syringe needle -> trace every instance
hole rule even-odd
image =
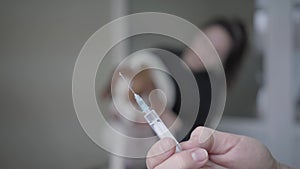
[[[160,118],[158,114],[157,114],[155,110],[149,108],[149,107],[139,95],[134,92],[129,83],[125,78],[121,72],[119,72],[119,74],[123,80],[127,83],[129,89],[133,92],[136,102],[144,113],[145,113],[144,117],[147,122],[158,136],[161,139],[167,137],[172,138],[176,143],[176,152],[177,152],[181,151],[181,147],[177,140],[176,139],[169,130]]]
[[[127,83],[128,87],[134,95],[135,94],[136,94],[132,88],[129,83],[120,71],[119,74],[123,80]]]
[[[136,102],[144,113],[146,113],[151,110],[149,108],[148,106],[140,96],[134,92],[134,91],[131,87],[129,83],[125,78],[121,72],[119,72],[119,74],[123,80],[127,83],[128,87],[134,95],[135,100]]]

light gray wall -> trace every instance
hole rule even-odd
[[[110,0],[97,1],[69,0],[57,1],[35,0],[2,0],[0,7],[0,130],[0,168],[11,169],[23,168],[34,169],[46,168],[57,169],[82,169],[95,168],[106,160],[105,152],[93,143],[83,131],[76,117],[73,106],[71,89],[72,85],[72,73],[75,61],[81,48],[89,37],[98,29],[110,20]]]

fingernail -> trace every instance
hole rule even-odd
[[[194,161],[200,162],[198,161],[205,161],[203,160],[207,159],[208,155],[207,151],[203,149],[198,149],[194,151],[193,151],[191,155]]]

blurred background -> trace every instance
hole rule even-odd
[[[255,137],[268,146],[277,159],[294,167],[300,167],[300,127],[299,123],[300,115],[300,0],[243,0],[193,0],[189,1],[171,0],[162,1],[156,0],[92,0],[88,1],[74,0],[51,1],[37,0],[1,0],[0,13],[0,138],[0,168],[11,169],[19,168],[84,169],[104,168],[108,166],[110,155],[91,141],[80,126],[73,107],[72,96],[72,75],[75,62],[80,51],[86,41],[94,32],[107,23],[117,18],[128,14],[140,12],[161,12],[173,14],[183,18],[194,24],[200,25],[216,17],[238,17],[245,23],[249,36],[249,47],[234,86],[229,90],[224,114],[218,129],[221,130]],[[155,36],[146,38],[141,36],[130,39],[117,47],[113,55],[121,58],[134,51],[163,44],[157,42]],[[108,58],[108,63],[104,69],[107,76],[114,67],[114,57]],[[131,27],[126,25],[115,32],[125,32]],[[103,85],[109,79],[103,79],[99,78]]]

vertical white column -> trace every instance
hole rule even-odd
[[[112,20],[127,15],[129,12],[129,1],[127,0],[111,0],[111,18]],[[128,34],[129,30],[129,25],[128,25],[124,22],[122,22],[122,26],[113,28],[113,34],[111,35],[112,39],[120,39],[121,36],[127,34]],[[128,54],[129,48],[129,44],[123,42],[122,44],[118,46],[118,47],[114,52],[115,56],[117,56],[117,57],[115,61],[117,63],[125,57],[125,54]]]
[[[266,104],[266,111],[263,115],[265,119],[267,128],[266,129],[268,136],[268,146],[271,150],[273,155],[280,161],[285,163],[292,164],[293,143],[295,123],[294,121],[295,111],[293,95],[293,74],[292,70],[294,65],[293,60],[293,50],[292,27],[291,18],[292,4],[291,0],[269,0],[266,4],[266,8],[268,15],[268,19],[269,19],[266,44],[266,54],[264,62]]]
[[[128,14],[128,0],[111,0],[111,20],[124,16]],[[112,58],[110,61],[113,65],[117,65],[125,56],[128,52],[129,46],[129,44],[125,43],[123,43],[117,47],[112,53],[112,55],[117,57]],[[120,157],[116,155],[111,154],[109,158],[109,169],[126,169],[126,160],[122,157]],[[118,39],[123,35],[128,33],[129,31],[129,26],[124,23],[121,27],[113,28],[113,33],[111,36],[112,39]],[[125,140],[111,140],[114,142],[111,144],[115,144],[119,152],[122,151],[126,151],[126,149]],[[122,123],[121,122],[120,126],[116,126],[120,129],[122,129],[124,124]]]

